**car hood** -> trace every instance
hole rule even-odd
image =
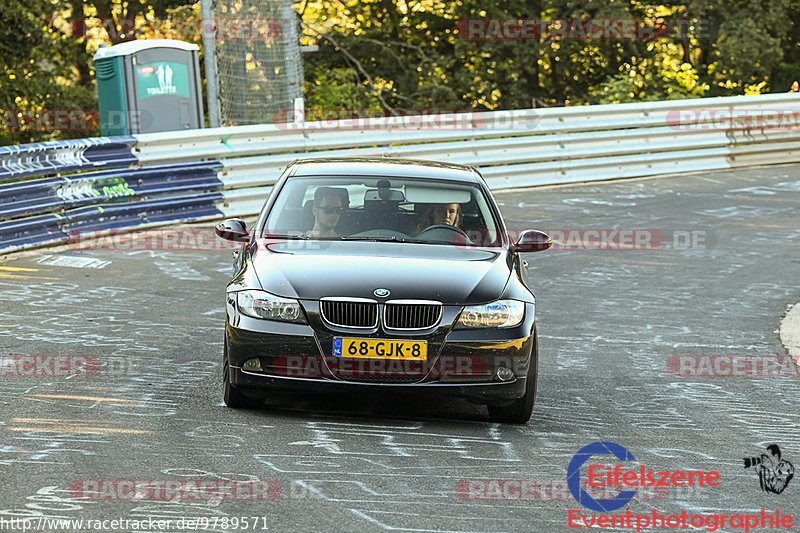
[[[494,300],[501,296],[510,274],[507,251],[503,249],[490,250],[441,245],[375,242],[301,241],[283,241],[260,246],[252,258],[252,263],[263,289],[279,296],[303,299],[318,299],[324,297],[356,297],[377,299],[372,292],[379,288],[390,290],[387,299],[432,299],[447,304],[483,303]]]

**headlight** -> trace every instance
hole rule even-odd
[[[520,301],[512,300],[500,300],[483,305],[471,306],[466,306],[460,316],[458,323],[456,327],[471,328],[499,328],[516,326],[523,320],[525,309],[525,303]]]
[[[298,301],[293,299],[282,298],[263,291],[255,290],[245,290],[237,293],[237,303],[239,311],[246,315],[254,318],[292,322],[306,323]]]

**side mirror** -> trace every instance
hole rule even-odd
[[[546,250],[552,246],[552,239],[544,232],[537,230],[525,230],[520,234],[516,243],[512,245],[511,250],[515,252],[536,252]]]
[[[236,218],[234,219],[227,219],[216,225],[215,232],[217,236],[223,239],[234,242],[247,242],[251,239],[246,228],[246,223],[241,219]]]

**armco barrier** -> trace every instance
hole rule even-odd
[[[620,178],[800,161],[800,93],[557,108],[377,118],[362,120],[312,121],[158,133],[124,137],[58,141],[0,148],[0,252],[64,240],[80,231],[141,228],[165,223],[254,214],[260,210],[282,170],[294,159],[362,155],[442,160],[478,166],[492,189]]]
[[[139,162],[130,149],[137,143],[135,137],[117,137],[115,138],[97,138],[61,141],[53,141],[23,145],[0,147],[0,182],[12,179],[46,175],[64,172],[95,169],[99,167],[118,167],[131,165]]]
[[[60,217],[51,215],[42,215],[22,219],[18,219],[0,223],[0,251],[11,251],[30,246],[34,246],[62,242],[67,239],[67,234],[62,228]]]
[[[168,198],[99,206],[84,207],[68,211],[63,214],[43,215],[12,220],[0,223],[0,235],[1,251],[7,252],[33,246],[78,240],[87,233],[111,230],[121,230],[157,226],[173,222],[188,222],[200,220],[220,218],[224,214],[216,207],[223,199],[221,193],[210,193],[189,197],[172,199]]]
[[[89,232],[127,229],[133,227],[159,225],[171,222],[181,222],[220,217],[222,214],[215,205],[222,200],[222,193],[210,193],[185,198],[171,199],[159,199],[98,207],[85,207],[70,211],[62,226],[70,237],[74,237]]]
[[[217,162],[208,162],[155,167],[112,170],[82,174],[67,177],[47,178],[9,183],[0,186],[0,200],[3,206],[2,215],[9,218],[44,213],[49,211],[58,212],[81,206],[126,201],[162,195],[173,195],[221,190],[223,185],[217,174],[222,165]]]

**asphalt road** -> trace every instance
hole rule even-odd
[[[797,377],[690,377],[671,374],[666,361],[681,355],[785,355],[776,330],[787,305],[800,301],[800,166],[781,166],[655,179],[512,191],[495,195],[510,228],[651,230],[665,245],[643,250],[553,250],[528,256],[530,283],[536,295],[540,351],[539,393],[532,421],[524,426],[491,424],[482,406],[410,395],[288,396],[270,399],[261,410],[234,411],[222,405],[220,381],[224,316],[223,295],[231,264],[229,251],[40,250],[0,261],[0,355],[5,356],[0,403],[0,529],[15,529],[14,519],[30,517],[29,528],[51,531],[80,529],[39,522],[39,518],[98,520],[172,520],[172,531],[318,530],[487,531],[567,531],[570,510],[593,514],[572,497],[564,479],[575,452],[597,440],[621,444],[636,458],[623,466],[644,465],[648,471],[719,471],[719,485],[640,490],[640,497],[614,513],[772,513],[800,515],[800,473],[779,495],[761,491],[756,467],[743,468],[743,457],[759,457],[770,443],[779,444],[785,459],[800,466],[800,395]],[[30,355],[57,356],[60,365],[97,360],[99,367],[91,376],[20,376],[9,363]],[[241,493],[216,502],[191,490],[191,481],[272,480],[258,500]],[[184,481],[167,496],[125,500],[119,480]],[[94,530],[137,531],[143,525],[95,523]],[[587,464],[624,464],[598,455]],[[743,531],[727,524],[717,531]]]

